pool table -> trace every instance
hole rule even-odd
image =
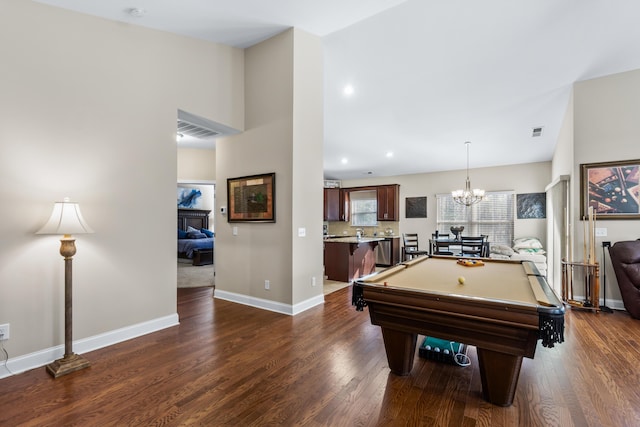
[[[458,258],[447,256],[423,256],[358,280],[353,285],[353,302],[359,311],[368,306],[372,324],[381,326],[390,371],[399,375],[408,375],[412,369],[418,334],[474,345],[477,349],[483,397],[493,404],[504,406],[512,405],[523,357],[533,358],[539,338],[547,348],[564,341],[564,306],[532,262],[482,259],[479,265],[465,266],[458,263]]]

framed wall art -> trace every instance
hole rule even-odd
[[[227,198],[228,222],[275,222],[275,173],[270,173],[266,174],[256,175],[227,179]]]
[[[404,200],[406,201],[405,212],[405,218],[427,218],[427,197],[408,197]]]
[[[525,194],[516,194],[517,219],[542,219],[546,218],[546,193],[525,193]]]
[[[598,219],[640,219],[640,184],[640,159],[636,160],[583,164],[580,165],[581,200],[580,205],[580,217],[585,218],[588,214],[588,208],[591,206]]]

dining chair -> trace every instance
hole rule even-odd
[[[403,233],[403,244],[404,260],[410,260],[415,256],[424,255],[428,255],[429,251],[419,249],[418,234],[416,233]]]
[[[481,257],[489,257],[490,253],[490,245],[488,240],[489,236],[485,234],[483,234],[479,235],[483,238],[483,244]]]
[[[449,239],[445,240],[440,238],[438,239],[432,240],[432,246],[434,255],[453,255],[452,247],[450,249],[451,242]]]
[[[485,237],[483,236],[461,236],[461,255],[464,256],[481,257],[484,255]]]

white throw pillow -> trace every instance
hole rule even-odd
[[[490,252],[493,254],[498,254],[507,256],[507,257],[511,256],[515,253],[513,249],[510,247],[505,245],[497,244],[491,244],[490,247]]]
[[[544,247],[538,238],[532,237],[524,237],[522,238],[518,238],[514,239],[514,244],[513,248],[516,250],[521,249],[541,249]]]

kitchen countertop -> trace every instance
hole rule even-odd
[[[351,243],[366,243],[380,241],[385,240],[385,237],[369,237],[365,236],[365,237],[358,238],[354,236],[350,236],[348,237],[343,237],[327,238],[323,240],[326,242]]]

